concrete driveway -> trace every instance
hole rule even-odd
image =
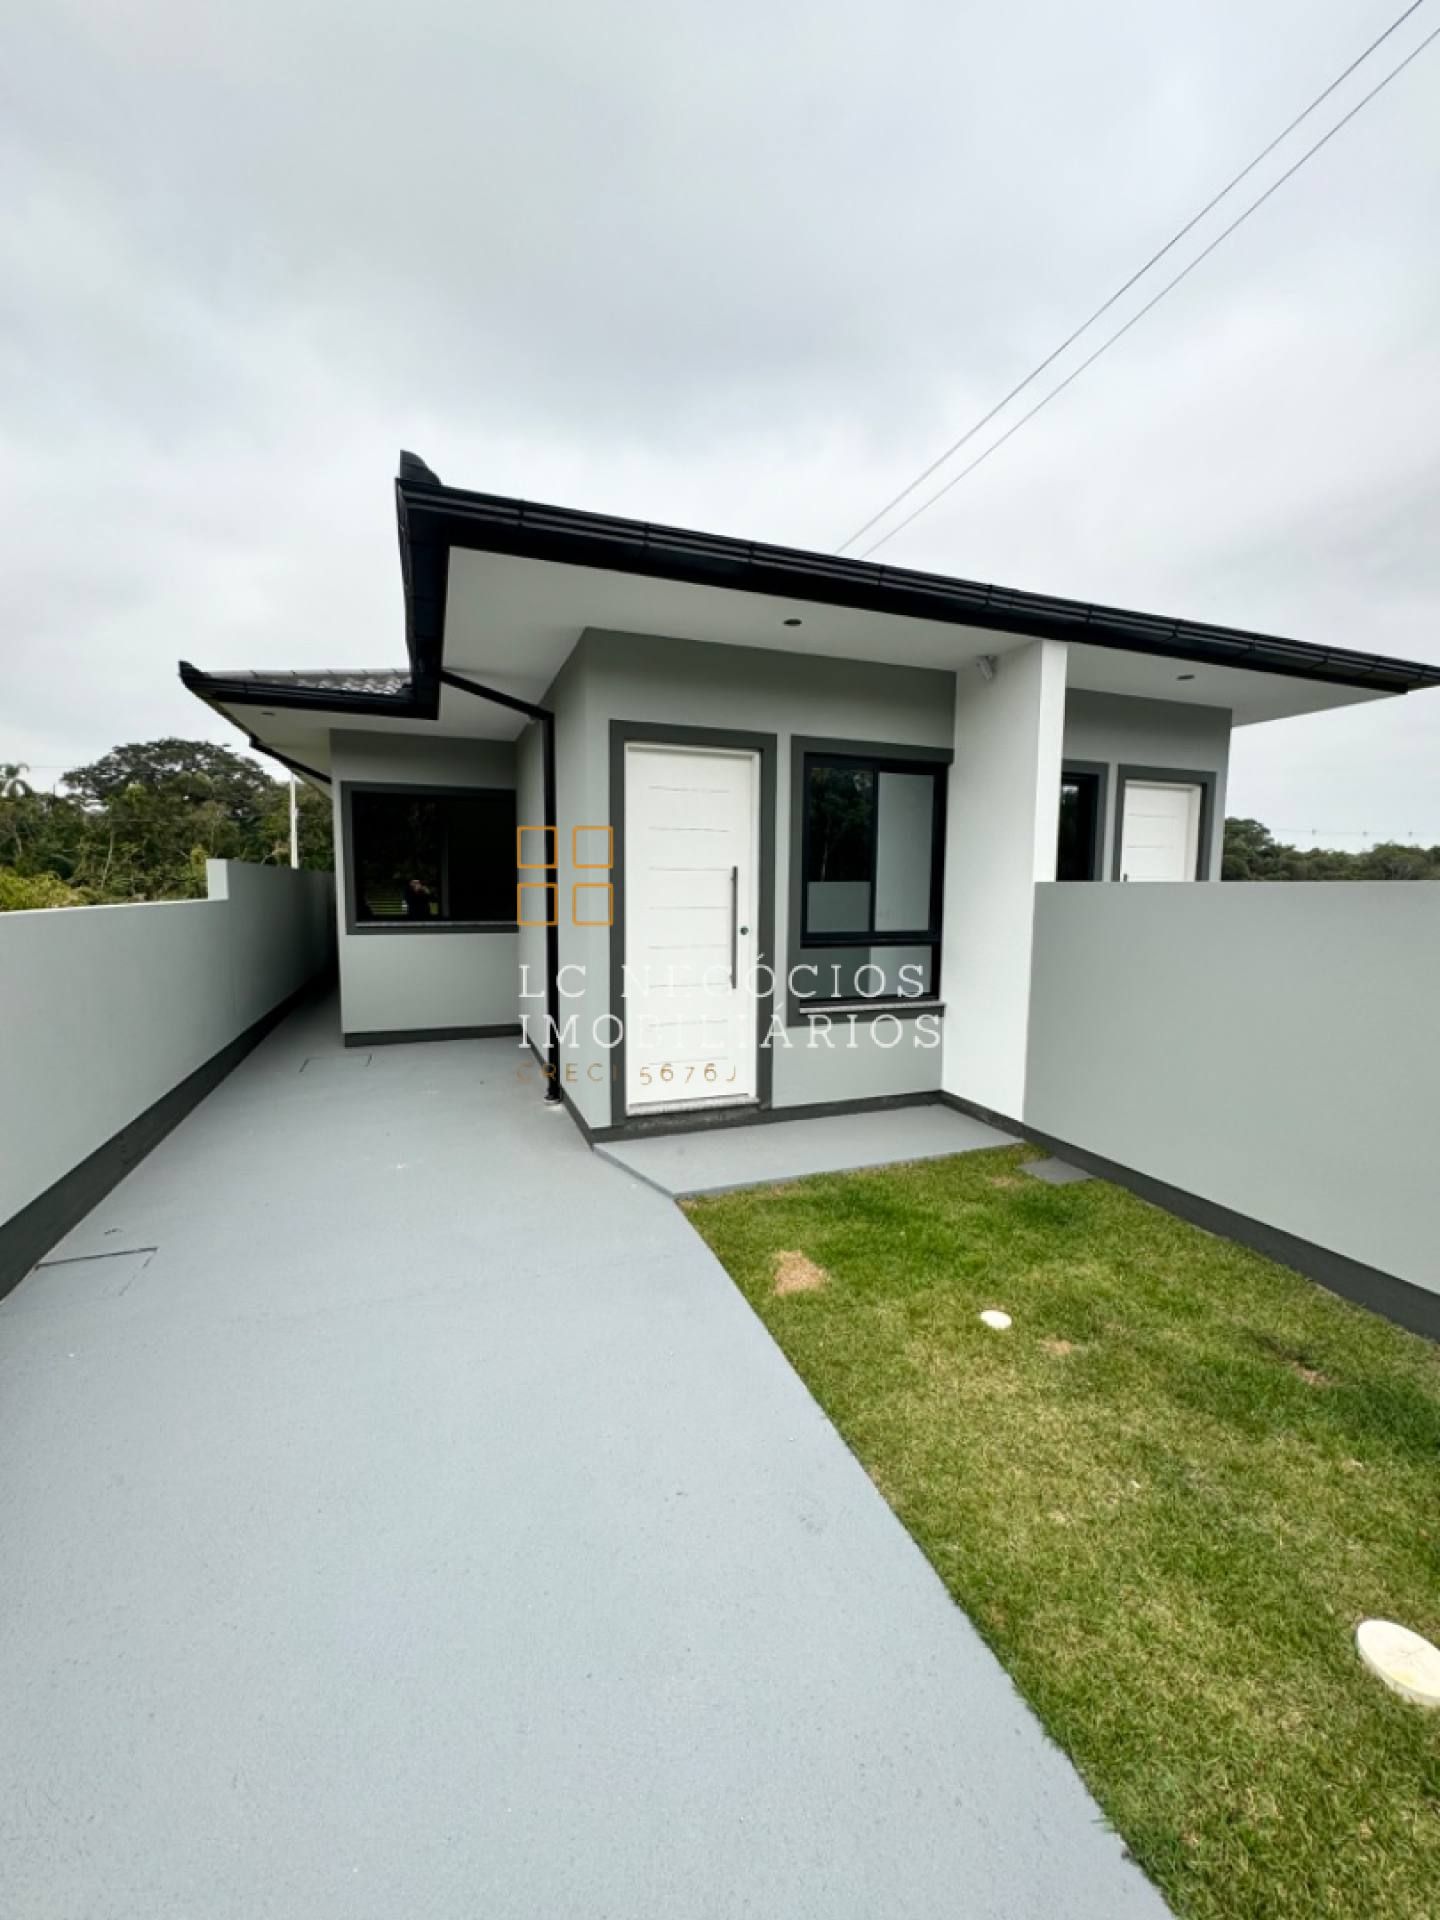
[[[665,1197],[587,1150],[569,1121],[516,1079],[524,1056],[502,1041],[341,1052],[329,1009],[292,1016],[0,1308],[0,1497],[4,1633],[0,1661],[0,1912],[29,1920],[547,1920],[939,1916],[1119,1920],[1165,1912],[1081,1786],[713,1258]]]

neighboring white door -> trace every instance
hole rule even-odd
[[[625,749],[624,909],[626,982],[625,1017],[626,1105],[629,1112],[753,1101],[757,1098],[757,999],[753,977],[758,935],[759,831],[759,759],[753,752],[631,743]]]
[[[1120,878],[1129,881],[1188,881],[1197,877],[1202,792],[1199,785],[1133,781],[1125,783]]]

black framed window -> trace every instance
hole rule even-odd
[[[1056,879],[1061,880],[1094,880],[1100,878],[1101,773],[1097,770],[1065,767],[1061,777],[1057,846]]]
[[[791,977],[795,999],[815,1002],[904,1000],[932,996],[938,988],[943,889],[945,795],[948,769],[944,762],[808,751],[804,756],[799,794],[803,811],[800,836],[800,952]]]
[[[516,924],[516,796],[507,789],[416,789],[388,786],[347,788],[351,919],[356,926],[436,928],[472,925]]]

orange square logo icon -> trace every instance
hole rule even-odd
[[[521,869],[552,869],[558,866],[558,835],[553,825],[518,825],[516,829],[517,867]],[[541,857],[526,857],[528,852],[532,856],[538,851]],[[538,846],[533,836],[539,836]],[[532,836],[528,843],[525,836]]]
[[[545,927],[558,925],[558,887],[556,882],[519,882],[517,886],[517,924],[522,927]],[[532,897],[538,893],[542,900],[537,904]],[[532,896],[527,910],[527,895]]]
[[[578,870],[609,870],[613,865],[613,828],[609,825],[582,825],[572,826],[572,864]]]
[[[608,927],[613,925],[613,886],[609,883],[576,882],[572,888],[572,922],[578,927]],[[598,894],[604,896],[602,901],[582,900],[582,895]],[[604,917],[588,917],[597,914]]]

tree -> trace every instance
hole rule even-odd
[[[1440,880],[1440,847],[1423,848],[1390,842],[1354,853],[1330,848],[1302,849],[1277,841],[1263,824],[1252,819],[1227,818],[1221,878],[1228,881],[1299,881]]]
[[[23,826],[26,810],[24,803],[33,798],[33,790],[24,776],[29,771],[26,763],[0,763],[0,855],[7,845],[18,855],[24,850]]]
[[[93,828],[78,879],[104,899],[167,899],[202,897],[206,891],[204,863],[207,858],[257,859],[258,822],[233,820],[222,802],[212,797],[190,802],[181,784],[166,782],[152,787],[133,782],[111,796],[102,811],[92,815]]]
[[[71,878],[79,861],[87,829],[84,811],[64,796],[34,792],[23,782],[0,797],[0,867],[28,873],[51,873],[66,881]]]
[[[0,910],[7,906],[86,904],[198,897],[206,892],[206,858],[289,864],[289,780],[271,778],[262,767],[232,751],[203,742],[165,739],[122,746],[66,777],[64,792],[34,794],[17,763],[0,763],[0,875],[11,875],[0,894]],[[298,788],[300,864],[325,870],[333,865],[330,797],[303,781]]]
[[[66,773],[63,784],[69,792],[91,806],[105,805],[134,786],[152,791],[164,789],[189,807],[215,806],[234,824],[247,825],[258,821],[276,784],[255,762],[227,748],[208,743],[171,738],[117,747],[97,761]]]
[[[1268,830],[1262,823],[1252,819],[1227,818],[1225,826],[1222,867],[1222,880],[1242,880],[1266,877],[1262,870],[1272,861],[1276,844]]]

